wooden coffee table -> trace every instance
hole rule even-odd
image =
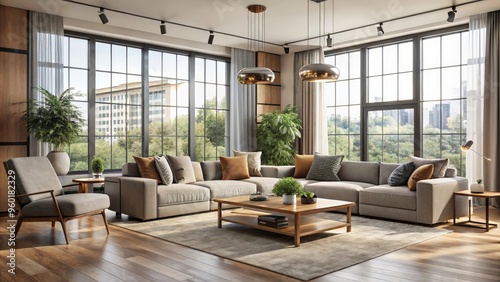
[[[267,201],[250,201],[248,195],[228,198],[214,199],[218,204],[218,228],[222,228],[222,221],[231,222],[258,229],[294,237],[294,242],[296,247],[300,247],[300,237],[345,227],[347,232],[351,232],[351,210],[355,203],[351,202],[318,198],[316,204],[301,204],[300,201],[294,205],[283,205],[281,197],[272,197]],[[288,227],[279,229],[257,224],[257,215],[265,213],[269,213],[286,215],[290,217]],[[346,222],[341,222],[312,217],[303,215],[311,215],[323,212],[339,210],[345,208],[347,210],[346,215]],[[222,214],[222,204],[226,204],[251,210],[244,212],[233,212]]]

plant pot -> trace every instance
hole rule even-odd
[[[94,178],[98,179],[101,178],[102,173],[93,173]]]
[[[483,193],[484,191],[484,186],[483,184],[479,184],[475,183],[470,185],[470,191],[473,193]]]
[[[317,196],[315,195],[311,198],[309,198],[305,196],[301,196],[301,203],[304,204],[313,204],[317,202]]]
[[[296,195],[283,195],[283,204],[289,205],[293,205],[296,204]]]
[[[70,160],[69,156],[66,152],[58,151],[52,151],[47,154],[47,157],[51,163],[55,171],[58,176],[66,175],[69,171],[70,167]]]

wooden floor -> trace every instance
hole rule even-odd
[[[111,234],[107,237],[100,215],[91,218],[75,220],[68,222],[70,241],[70,245],[66,245],[60,225],[52,229],[49,223],[25,223],[16,239],[16,275],[7,272],[8,254],[7,247],[8,233],[6,221],[8,217],[0,217],[2,224],[0,231],[0,281],[246,281],[297,281],[288,277],[198,251],[110,225]],[[436,227],[455,231],[450,233],[321,277],[314,280],[318,282],[329,281],[500,281],[500,229],[496,228],[486,232],[481,229],[453,225],[449,223]],[[481,221],[484,217],[484,208],[474,208],[474,219]],[[490,216],[492,221],[500,222],[500,210],[491,208]],[[109,211],[108,215],[112,220],[114,213]]]

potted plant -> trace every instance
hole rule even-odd
[[[94,178],[100,178],[104,170],[104,165],[102,159],[99,157],[95,157],[95,155],[91,162],[91,168]]]
[[[294,165],[295,150],[294,147],[295,139],[301,137],[302,121],[296,111],[296,107],[288,105],[281,112],[277,110],[272,112],[261,115],[262,119],[261,124],[258,124],[256,133],[257,139],[257,150],[262,151],[262,163],[268,165]]]
[[[296,204],[296,197],[302,195],[303,191],[303,186],[295,178],[291,177],[284,177],[277,182],[273,187],[272,192],[278,196],[283,196],[283,204]]]
[[[301,203],[304,204],[312,204],[317,202],[317,197],[314,192],[308,190],[304,190],[301,197]]]
[[[67,153],[63,151],[63,148],[71,143],[78,135],[84,124],[82,115],[76,106],[71,103],[73,95],[71,92],[72,88],[67,89],[59,95],[56,95],[43,88],[36,88],[42,95],[41,102],[32,98],[27,100],[27,109],[24,113],[22,118],[26,125],[28,134],[33,134],[34,138],[42,142],[46,142],[53,145],[53,150],[46,156],[51,162],[57,175],[64,175],[68,173],[70,166],[70,159]]]
[[[472,183],[470,189],[472,193],[483,193],[484,191],[484,185],[482,183],[482,179],[477,179],[476,181],[477,183]]]

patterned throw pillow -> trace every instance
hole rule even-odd
[[[220,157],[220,161],[222,169],[222,180],[238,180],[245,179],[250,177],[248,169],[247,159],[247,155],[244,155],[236,157]]]
[[[235,157],[238,156],[247,155],[247,159],[249,175],[251,176],[255,176],[262,177],[261,170],[261,156],[262,152],[261,151],[255,152],[245,152],[234,150],[233,149],[233,153]]]
[[[449,163],[449,159],[445,158],[446,159],[426,159],[413,156],[411,156],[410,159],[411,162],[414,162],[416,168],[418,168],[423,165],[430,164],[434,165],[434,171],[432,177],[433,178],[439,178],[444,177]]]
[[[196,182],[196,178],[191,161],[190,156],[173,156],[167,155],[167,159],[171,167],[172,171],[177,183],[192,183]]]
[[[413,162],[409,162],[399,165],[390,175],[387,181],[390,186],[396,186],[405,185],[408,181],[409,178],[415,169],[415,166]]]
[[[172,184],[173,182],[173,173],[167,160],[165,156],[154,156],[156,168],[158,172],[163,184],[168,185]]]
[[[154,179],[158,182],[156,183],[161,183],[162,181],[159,175],[155,165],[155,159],[152,157],[139,157],[133,156],[138,168],[141,177]]]
[[[417,182],[421,180],[429,179],[432,177],[434,170],[434,166],[431,164],[426,164],[428,165],[423,165],[419,167],[413,172],[408,181],[408,186],[409,190],[414,191],[416,190]]]
[[[344,155],[335,155],[337,156],[323,155],[315,152],[311,167],[305,179],[324,181],[340,181],[340,180],[337,174],[339,172]]]

